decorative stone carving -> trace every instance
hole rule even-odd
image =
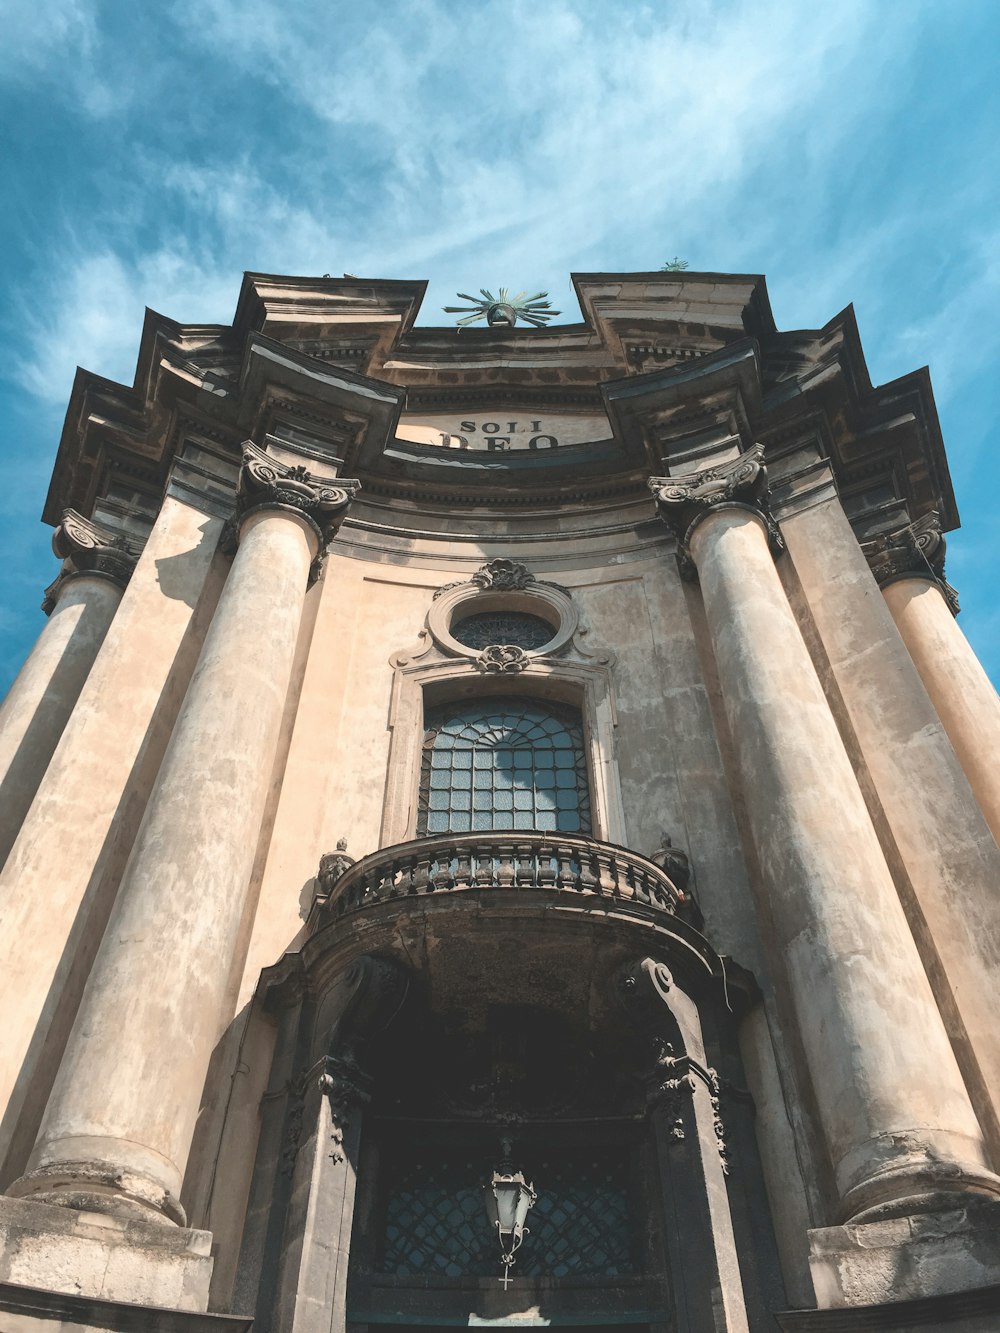
[[[470,581],[478,585],[481,589],[501,591],[522,590],[535,582],[535,578],[523,564],[509,559],[495,558],[485,563],[472,577]]]
[[[771,551],[776,555],[784,551],[784,542],[767,506],[769,494],[763,447],[757,445],[732,461],[689,475],[678,477],[650,477],[647,484],[655,497],[659,514],[674,533],[678,541],[677,560],[682,576],[693,581],[698,575],[690,552],[690,538],[695,527],[709,512],[723,508],[744,508],[758,514],[765,520]]]
[[[321,857],[317,877],[317,888],[320,893],[327,895],[331,892],[335,883],[346,870],[355,863],[355,858],[346,854],[347,840],[343,837],[337,840],[335,852],[327,853]]]
[[[331,1147],[329,1158],[335,1165],[346,1160],[343,1146],[345,1133],[350,1127],[350,1116],[353,1108],[364,1108],[371,1100],[371,1080],[355,1061],[349,1048],[343,1055],[332,1054],[327,1057],[324,1070],[319,1079],[319,1086],[329,1103],[331,1118]]]
[[[957,592],[945,577],[946,541],[942,531],[939,515],[934,510],[915,522],[899,529],[879,534],[874,538],[860,545],[880,586],[906,577],[924,577],[937,584],[953,614],[957,614],[960,609]]]
[[[673,1053],[673,1046],[666,1042],[661,1042],[655,1066],[648,1076],[646,1088],[646,1101],[648,1106],[658,1108],[669,1125],[669,1137],[674,1141],[682,1141],[685,1137],[683,1113],[685,1099],[693,1096],[696,1086],[685,1060],[677,1059]],[[626,984],[634,979],[626,978]]]
[[[521,591],[537,581],[524,564],[505,558],[495,558],[483,564],[468,580],[453,581],[439,588],[432,594],[435,600],[450,590],[470,584],[474,584],[482,591]]]
[[[646,1077],[647,1102],[669,1121],[669,1138],[679,1141],[686,1137],[685,1118],[689,1113],[685,1104],[697,1091],[700,1082],[707,1091],[712,1117],[712,1131],[723,1174],[729,1173],[729,1158],[720,1106],[720,1082],[716,1071],[687,1048],[692,1034],[686,1036],[672,1008],[670,996],[675,987],[673,975],[664,964],[650,957],[627,966],[618,974],[619,993],[635,1025],[654,1039],[656,1050],[654,1062]]]
[[[649,858],[664,871],[678,890],[684,893],[690,880],[690,862],[687,854],[680,849],[673,846],[670,836],[664,831],[660,837],[660,844]]]
[[[55,554],[68,563],[53,583],[46,588],[43,597],[42,610],[50,615],[57,603],[59,591],[67,579],[83,573],[94,574],[107,579],[124,589],[130,578],[141,549],[141,544],[104,528],[71,509],[65,509],[62,521],[53,536],[52,547]]]
[[[516,645],[490,645],[476,658],[476,665],[483,673],[518,673],[528,668],[531,663],[530,655],[522,648]]]
[[[310,571],[309,584],[314,583],[321,573],[328,546],[335,536],[360,485],[357,480],[337,478],[336,483],[310,473],[304,465],[288,465],[280,462],[249,440],[243,444],[242,465],[237,493],[235,518],[226,526],[222,539],[224,549],[234,552],[238,544],[240,526],[249,515],[269,508],[296,512],[309,523],[318,538],[320,549]]]

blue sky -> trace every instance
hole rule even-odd
[[[1000,237],[1000,82],[995,75],[1000,9],[994,0],[884,0],[616,3],[611,0],[169,0],[162,4],[104,0],[3,0],[0,100],[5,202],[0,214],[0,402],[2,474],[0,543],[6,593],[0,612],[0,689],[7,685],[41,626],[40,593],[57,569],[40,513],[76,364],[131,383],[145,305],[190,322],[231,320],[243,269],[430,279],[422,322],[434,324],[456,290],[499,285],[548,289],[566,319],[578,319],[569,271],[653,269],[676,253],[697,269],[765,272],[779,327],[818,327],[853,300],[875,383],[929,363],[964,528],[949,541],[949,574],[963,601],[962,627],[1000,680],[1000,610],[997,600]]]

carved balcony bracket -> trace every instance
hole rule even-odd
[[[112,582],[122,589],[127,586],[143,544],[102,527],[72,509],[66,509],[52,540],[53,552],[65,562],[59,576],[44,590],[42,608],[47,615],[54,611],[60,590],[69,579],[82,574],[96,575]]]
[[[237,492],[235,516],[226,524],[222,537],[223,550],[233,554],[239,545],[239,533],[243,523],[251,514],[267,510],[277,510],[295,513],[306,521],[317,537],[320,549],[310,569],[309,586],[321,575],[328,548],[347,514],[352,499],[360,488],[360,481],[338,477],[335,484],[328,479],[311,474],[304,465],[289,465],[279,461],[251,441],[246,441],[243,446],[242,461]]]
[[[627,965],[617,975],[618,994],[635,1027],[651,1039],[655,1054],[646,1075],[646,1102],[662,1118],[670,1141],[681,1142],[690,1134],[699,1135],[716,1153],[723,1176],[730,1172],[730,1156],[720,1109],[720,1081],[717,1073],[706,1061],[697,1010],[687,995],[679,989],[667,965],[652,958],[644,958]],[[703,1124],[699,1127],[694,1101],[699,1091],[704,1100]]]
[[[690,540],[695,528],[709,513],[724,509],[745,509],[757,514],[765,522],[770,550],[776,556],[785,550],[784,541],[768,507],[769,492],[763,447],[757,446],[733,460],[696,473],[677,477],[650,477],[647,483],[655,498],[659,515],[675,535],[677,542],[677,561],[682,577],[690,581],[697,581],[697,570],[690,552]]]
[[[916,577],[925,578],[938,586],[953,614],[957,615],[960,609],[957,591],[945,578],[946,541],[942,531],[939,515],[934,510],[913,523],[886,533],[882,533],[860,545],[881,588],[896,580]]]

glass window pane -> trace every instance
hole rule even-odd
[[[426,718],[417,834],[469,831],[474,807],[476,830],[552,828],[574,831],[590,829],[590,801],[582,724],[578,713],[564,706],[517,697],[499,700],[495,696],[483,701],[470,700],[432,710]],[[555,814],[557,793],[559,816]]]

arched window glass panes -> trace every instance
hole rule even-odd
[[[509,644],[518,646],[526,650],[538,649],[552,640],[556,632],[550,624],[540,616],[528,613],[503,611],[475,613],[452,625],[452,636],[465,646],[476,649],[483,649],[494,644]]]
[[[529,830],[586,833],[591,831],[590,799],[581,717],[575,710],[522,698],[490,698],[437,708],[426,715],[417,836],[451,832]]]

